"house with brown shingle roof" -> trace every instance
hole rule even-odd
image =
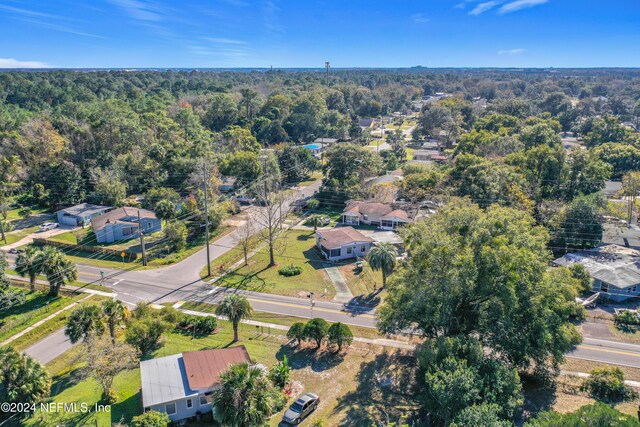
[[[139,236],[139,233],[148,234],[162,230],[162,224],[154,212],[144,209],[125,206],[91,218],[91,222],[92,228],[96,235],[96,239],[98,243],[109,243],[131,239]]]
[[[376,226],[384,230],[394,230],[401,226],[411,223],[412,221],[407,212],[401,209],[395,209],[391,204],[374,202],[369,202],[356,201],[348,203],[342,214],[342,223],[348,225],[359,225],[363,224]]]
[[[376,240],[366,236],[352,227],[340,227],[327,230],[317,230],[316,235],[316,244],[322,255],[326,259],[330,261],[337,261],[366,256]]]
[[[212,411],[211,396],[214,390],[220,386],[220,375],[228,369],[230,365],[240,363],[252,363],[245,346],[241,345],[236,347],[186,352],[140,362],[142,389],[142,399],[145,412],[151,410],[167,413],[172,421],[179,421]]]

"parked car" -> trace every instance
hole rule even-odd
[[[18,254],[26,252],[25,251],[24,249],[12,248],[8,250],[8,253],[14,254]]]
[[[301,422],[312,412],[317,409],[320,399],[318,395],[313,393],[307,393],[296,400],[285,413],[283,417],[283,422],[293,425],[299,424]]]
[[[255,202],[255,199],[247,195],[239,195],[235,198],[239,204],[251,204]]]
[[[57,223],[44,223],[40,225],[38,230],[41,231],[46,231],[57,228],[60,225]]]

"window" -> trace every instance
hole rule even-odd
[[[348,255],[352,254],[352,247],[348,247],[347,249],[347,253]]]
[[[608,288],[608,284],[603,282],[601,282],[600,288],[601,292],[606,293],[608,293],[609,289]]]
[[[363,245],[361,247],[361,252],[365,252],[366,251],[366,247],[367,246]]]
[[[637,286],[635,285],[626,289],[627,293],[635,293],[637,289]]]
[[[176,414],[177,410],[176,409],[176,405],[175,403],[165,404],[165,412],[170,415]]]
[[[200,405],[206,405],[208,404],[206,396],[200,396],[199,402],[200,400]]]
[[[193,404],[192,399],[187,399],[186,404],[187,408],[192,408],[193,406]]]

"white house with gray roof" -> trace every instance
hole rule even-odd
[[[56,214],[57,214],[58,223],[63,225],[78,226],[88,225],[92,218],[103,214],[114,208],[107,206],[103,206],[86,203],[84,203],[74,206],[59,210]]]
[[[603,294],[610,299],[617,301],[622,301],[640,295],[640,252],[617,245],[607,245],[591,250],[587,250],[573,253],[569,253],[554,261],[554,265],[570,267],[577,263],[582,264],[593,279],[593,290]]]
[[[166,413],[172,421],[179,421],[195,417],[200,414],[212,412],[212,392],[220,386],[220,375],[229,368],[230,364],[245,363],[251,363],[251,359],[244,345],[234,347],[186,352],[140,362],[140,366],[142,389],[142,401],[145,412],[151,410]]]

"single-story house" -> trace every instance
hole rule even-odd
[[[252,363],[244,344],[236,347],[195,351],[186,352],[140,362],[143,407],[145,412],[152,410],[166,413],[172,421],[179,421],[212,411],[212,400],[211,396],[214,390],[220,386],[220,375],[228,369],[230,365],[240,363]]]
[[[348,203],[347,207],[343,210],[342,217],[342,223],[349,225],[358,225],[362,224],[378,226],[381,230],[395,230],[400,226],[408,224],[412,222],[407,212],[401,209],[395,209],[389,204],[385,203],[356,201]]]
[[[376,119],[370,118],[362,118],[358,120],[358,124],[360,128],[365,129],[371,128],[374,126],[375,120]]]
[[[87,203],[82,203],[78,205],[56,211],[58,223],[62,225],[81,226],[88,224],[93,217],[106,213],[113,207],[96,205]]]
[[[590,250],[586,250],[567,254],[553,262],[555,266],[564,266],[569,267],[576,263],[582,264],[593,279],[593,290],[601,293],[612,300],[621,301],[640,295],[640,251],[612,244]]]
[[[317,230],[316,235],[316,244],[325,259],[332,261],[337,261],[359,257],[365,257],[371,248],[375,240],[363,234],[351,227],[340,227],[327,230]]]
[[[605,187],[602,193],[609,199],[613,199],[622,196],[623,189],[622,182],[617,181],[613,181],[607,180],[605,183]]]
[[[402,174],[395,174],[395,172],[391,172],[391,173],[372,178],[365,181],[365,185],[367,192],[367,200],[369,201],[385,203],[391,203],[395,201],[399,192],[400,184],[403,179]]]
[[[328,145],[334,144],[338,142],[338,139],[334,138],[327,138],[319,137],[321,138],[317,138],[312,142],[315,144],[319,144],[325,148]]]
[[[139,237],[140,230],[145,234],[153,233],[162,230],[162,223],[153,211],[131,207],[121,207],[91,219],[91,224],[96,236],[97,243],[109,243]]]
[[[438,156],[440,154],[439,151],[435,150],[417,150],[412,153],[412,156],[413,160],[418,161],[431,161],[434,156]]]

